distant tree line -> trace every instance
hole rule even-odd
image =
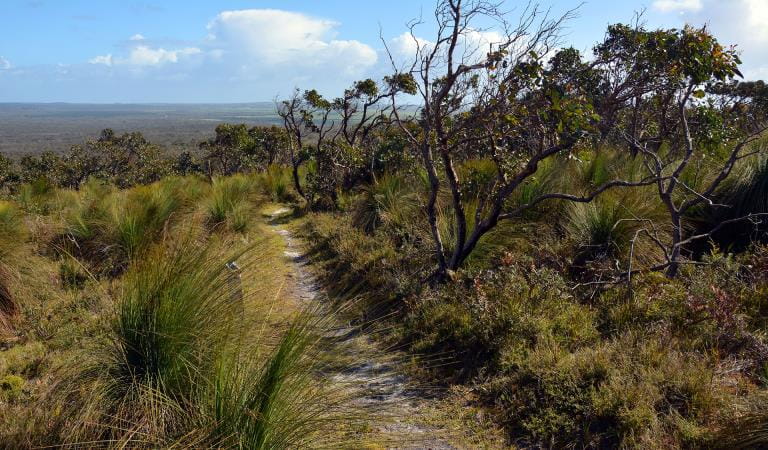
[[[17,162],[0,154],[0,185],[7,191],[12,191],[22,183],[44,182],[57,187],[76,189],[90,178],[100,179],[122,188],[155,182],[168,175],[187,175],[196,173],[210,177],[241,172],[260,171],[266,169],[269,165],[285,163],[286,135],[281,127],[249,127],[243,124],[223,124],[216,127],[214,137],[199,144],[199,148],[194,151],[185,151],[175,155],[170,154],[162,147],[150,142],[139,132],[117,134],[111,129],[104,129],[98,138],[89,140],[82,145],[73,146],[63,154],[50,151],[22,156]]]

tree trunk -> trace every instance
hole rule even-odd
[[[298,171],[299,167],[299,163],[292,158],[292,175],[295,189],[300,196],[306,200],[306,196],[302,189],[300,184],[300,180]]]
[[[666,270],[666,276],[669,278],[674,278],[677,276],[679,269],[681,250],[680,242],[682,241],[682,222],[679,214],[673,212],[672,217],[673,228],[672,235],[672,245],[669,260],[669,265]]]
[[[438,278],[445,278],[447,271],[447,266],[445,258],[443,242],[440,234],[437,222],[436,203],[439,190],[439,180],[437,176],[430,148],[428,142],[422,144],[421,151],[427,173],[430,186],[429,196],[426,209],[429,223],[435,246],[436,255],[438,263]]]
[[[452,195],[452,201],[456,226],[456,241],[448,267],[452,270],[457,270],[463,260],[464,247],[466,240],[467,228],[463,205],[462,206],[461,191],[459,185],[458,178],[448,151],[444,147],[441,151],[445,174],[448,180]]]

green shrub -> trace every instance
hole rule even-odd
[[[7,375],[0,379],[0,398],[10,402],[14,402],[22,396],[25,383],[24,379],[15,375]]]
[[[573,302],[561,277],[547,269],[535,270],[510,267],[501,272],[485,272],[473,280],[471,287],[454,286],[417,305],[407,316],[404,331],[416,351],[431,354],[440,354],[455,359],[458,365],[451,366],[452,371],[457,372],[463,377],[481,368],[496,370],[516,367],[525,359],[528,349],[543,339],[553,339],[568,348],[574,348],[594,341],[598,336],[593,312]],[[530,280],[543,280],[541,285]]]
[[[572,352],[550,339],[540,341],[515,371],[489,385],[489,393],[503,410],[510,433],[527,435],[530,444],[544,444],[557,447],[567,445],[602,448],[611,447],[645,447],[655,445],[662,439],[688,446],[700,446],[708,441],[707,420],[723,405],[710,381],[712,374],[705,359],[677,351],[675,347],[641,335],[629,334]]]

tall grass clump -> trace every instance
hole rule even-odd
[[[256,182],[258,183],[260,190],[274,202],[289,202],[295,200],[295,196],[292,190],[292,181],[290,168],[276,164],[272,164],[264,171],[256,175]]]
[[[618,192],[607,194],[590,203],[575,203],[568,205],[565,228],[575,247],[574,264],[578,268],[594,262],[617,260],[625,266],[631,256],[634,262],[650,263],[657,262],[661,257],[660,250],[647,235],[652,234],[663,237],[663,228],[656,224],[663,223],[663,210],[653,197],[638,190]]]
[[[117,439],[128,429],[140,435],[150,433],[160,436],[172,435],[184,428],[183,408],[190,405],[200,385],[205,384],[230,340],[237,339],[239,323],[233,320],[236,305],[232,300],[231,289],[223,259],[209,255],[206,248],[187,239],[170,245],[154,247],[126,273],[117,299],[108,343],[96,353],[89,367],[80,374],[76,383],[88,390],[85,412],[76,422],[81,433],[74,438],[96,437],[109,440]]]
[[[715,202],[718,205],[701,208],[693,213],[691,219],[693,227],[703,232],[708,231],[724,221],[736,219],[752,214],[761,214],[768,213],[768,156],[757,156],[744,161],[734,169],[734,173],[729,177],[716,195]],[[759,217],[752,221],[746,220],[727,225],[713,235],[713,240],[723,248],[731,248],[742,249],[754,240],[765,240],[768,228],[765,224],[768,217]]]
[[[419,202],[418,197],[410,183],[401,175],[385,174],[363,188],[362,192],[354,207],[352,221],[355,226],[369,233],[381,226],[386,224],[396,229],[404,227],[412,218],[418,208]]]
[[[23,214],[15,204],[7,201],[0,201],[0,260],[6,259],[25,240],[27,233],[27,229],[23,219]]]
[[[29,183],[25,183],[19,187],[16,197],[20,206],[27,211],[42,214],[46,214],[50,212],[56,188],[52,182],[46,178],[41,177]]]
[[[202,440],[209,446],[257,449],[290,448],[304,448],[334,441],[332,425],[345,418],[348,426],[355,421],[354,417],[345,417],[343,405],[348,394],[339,389],[332,391],[320,385],[315,377],[320,370],[320,360],[316,319],[301,315],[289,325],[273,348],[254,358],[229,358],[217,368],[212,383],[201,393],[200,430],[207,430]]]
[[[238,174],[228,177],[213,178],[210,195],[206,204],[206,222],[212,230],[226,226],[236,231],[244,231],[248,224],[247,200],[253,191],[253,183],[247,176]]]
[[[57,423],[57,430],[67,442],[78,445],[117,446],[264,448],[293,448],[309,446],[332,439],[332,424],[338,423],[343,392],[332,397],[318,379],[323,359],[319,345],[321,321],[303,315],[276,325],[263,315],[245,327],[242,311],[243,302],[250,304],[238,282],[234,283],[226,262],[237,258],[247,264],[246,254],[224,254],[207,244],[184,238],[172,243],[155,246],[132,265],[124,277],[117,295],[108,338],[86,362],[80,361],[70,369],[74,371],[59,388],[70,408]],[[257,252],[258,248],[248,248],[249,253]]]
[[[176,219],[193,205],[196,183],[186,182],[181,179],[168,179],[160,182],[123,191],[95,182],[87,184],[80,192],[79,198],[68,201],[72,204],[63,213],[65,227],[64,232],[54,243],[59,250],[82,258],[90,263],[100,272],[118,274],[125,270],[129,262],[136,258],[156,242]]]

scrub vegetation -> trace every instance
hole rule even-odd
[[[484,0],[440,0],[436,7],[429,41],[414,39],[413,59],[393,62],[392,73],[381,80],[361,79],[336,98],[301,89],[275,104],[282,128],[224,124],[196,148],[173,155],[136,133],[102,135],[62,154],[47,153],[0,161],[3,200],[0,206],[0,442],[10,448],[64,444],[88,446],[291,448],[356,445],[355,423],[369,418],[326,379],[335,351],[321,342],[330,326],[327,311],[337,309],[380,341],[413,355],[413,375],[426,384],[464,392],[468,408],[478,408],[504,431],[508,446],[530,448],[758,448],[768,445],[768,227],[768,87],[761,81],[743,81],[736,48],[719,42],[706,28],[648,29],[640,21],[611,25],[589,56],[563,45],[563,30],[575,12],[556,18],[533,5],[512,13]],[[281,291],[281,249],[265,229],[260,211],[269,202],[292,206],[294,226],[330,304],[306,312]],[[492,43],[477,37],[488,22],[498,31]],[[422,20],[409,24],[413,36],[421,35]]]

